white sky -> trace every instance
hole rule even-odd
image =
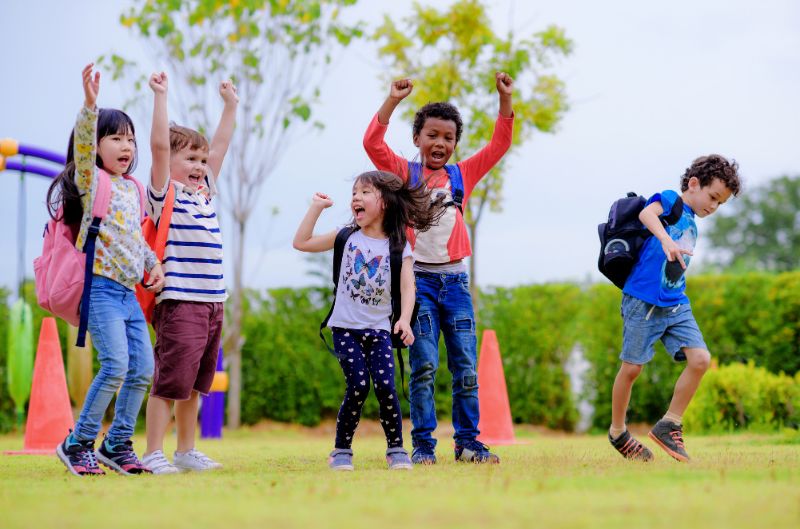
[[[646,194],[677,186],[678,178],[694,157],[714,151],[739,160],[746,185],[755,185],[782,174],[800,174],[800,3],[794,0],[725,0],[660,2],[622,1],[535,1],[489,0],[496,30],[505,32],[511,19],[517,33],[536,31],[551,23],[561,25],[575,42],[574,55],[561,62],[557,72],[565,80],[572,106],[555,135],[536,135],[512,155],[506,175],[504,212],[486,216],[479,231],[478,281],[482,286],[596,278],[597,224],[603,220],[612,201],[631,189]],[[318,229],[329,229],[347,220],[351,178],[371,167],[361,145],[364,129],[388,91],[379,78],[386,67],[377,57],[375,43],[362,42],[345,50],[327,80],[315,116],[327,125],[323,132],[308,136],[289,147],[260,195],[261,212],[254,216],[249,232],[245,282],[252,287],[298,286],[320,281],[307,276],[304,256],[291,248],[291,238],[314,190],[332,194],[337,204],[322,217]],[[0,49],[4,50],[0,86],[0,136],[62,152],[82,100],[79,69],[102,53],[113,51],[148,64],[147,50],[116,22],[127,2],[4,0],[0,15]],[[32,275],[31,261],[40,251],[47,181],[34,177],[28,181],[26,248],[27,274]],[[6,187],[4,207],[0,207],[0,240],[9,257],[17,255],[17,175],[8,171],[0,176]],[[362,0],[353,13],[374,27],[386,11],[395,16],[410,14],[411,0]],[[411,154],[410,125],[395,118],[386,139],[396,151]],[[101,88],[100,106],[122,106],[123,91],[107,80]],[[0,261],[0,285],[14,286],[17,275],[16,257]],[[139,144],[146,147],[150,121],[136,120]],[[148,172],[148,152],[141,152],[137,176],[144,181]],[[702,260],[706,222],[700,222],[701,242],[695,254]],[[427,5],[445,6],[451,2],[428,0]],[[281,214],[273,218],[267,213],[277,206]]]

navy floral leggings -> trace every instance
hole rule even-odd
[[[394,380],[394,360],[389,331],[368,329],[361,330],[337,328],[333,328],[334,350],[344,373],[347,386],[344,398],[337,417],[335,448],[347,449],[351,447],[353,436],[360,419],[362,407],[370,391],[370,377],[380,408],[379,416],[387,441],[388,448],[402,447],[402,420],[399,401]]]

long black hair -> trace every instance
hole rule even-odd
[[[75,224],[81,221],[83,213],[81,201],[81,195],[74,180],[75,174],[74,151],[74,128],[69,137],[66,159],[67,162],[63,171],[55,177],[47,192],[46,200],[49,214],[55,220],[63,219],[66,224]],[[135,138],[135,129],[131,118],[122,110],[101,108],[99,111],[97,127],[97,145],[103,137],[118,134],[132,134]],[[134,150],[131,162],[126,172],[127,175],[133,172],[137,163],[137,152]],[[103,168],[103,163],[98,153],[95,161],[99,168]],[[61,218],[57,215],[62,208]]]
[[[410,227],[418,231],[423,232],[436,225],[445,210],[443,206],[444,196],[440,196],[431,202],[431,191],[421,182],[414,186],[410,186],[408,182],[404,182],[399,176],[389,172],[376,170],[363,173],[355,179],[354,185],[359,183],[371,186],[379,192],[384,205],[384,213],[382,227],[390,242],[390,248],[395,251],[402,251],[406,243],[406,229]]]

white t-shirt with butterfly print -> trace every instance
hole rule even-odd
[[[350,235],[345,245],[342,260],[339,281],[334,309],[328,323],[329,327],[360,329],[390,330],[391,302],[390,248],[389,239],[379,239],[368,237],[359,230]],[[412,257],[412,248],[407,242],[403,252],[403,258]]]

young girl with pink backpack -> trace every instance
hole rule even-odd
[[[39,301],[55,314],[75,323],[77,304],[75,292],[82,292],[79,314],[92,336],[101,366],[88,391],[77,424],[55,451],[70,472],[76,475],[103,475],[97,461],[122,474],[138,474],[149,471],[137,458],[130,440],[142,402],[153,372],[153,352],[147,326],[133,288],[142,279],[144,269],[150,273],[149,288],[155,291],[163,286],[163,273],[155,255],[145,242],[141,232],[144,198],[141,184],[130,176],[136,161],[135,127],[126,113],[112,109],[97,109],[95,105],[99,88],[99,72],[93,73],[93,63],[83,69],[84,103],[69,142],[67,166],[48,189],[48,209],[53,220],[47,226],[43,256],[34,264]],[[55,279],[58,271],[67,276],[76,272],[74,262],[79,251],[88,256],[83,284],[58,291],[57,286],[67,286],[68,281]],[[118,390],[113,422],[96,453],[93,447],[107,407]],[[74,247],[64,246],[55,234],[68,236],[71,229],[75,239]],[[63,307],[55,308],[59,293],[71,309],[64,316]]]

